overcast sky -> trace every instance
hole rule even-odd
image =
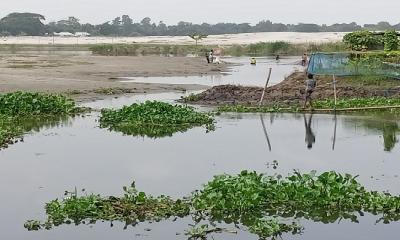
[[[391,23],[400,23],[400,0],[195,0],[75,0],[1,0],[0,14],[1,18],[11,12],[32,12],[44,14],[48,21],[60,20],[69,16],[75,16],[80,19],[82,23],[102,23],[124,14],[130,15],[136,23],[148,15],[156,22],[162,20],[168,24],[175,24],[180,20],[198,23],[237,22],[235,23],[247,22],[253,24],[264,19],[269,19],[274,22],[291,23],[307,23],[330,24],[338,22],[350,22],[354,21],[360,24],[369,23],[376,23],[380,21],[387,21]]]

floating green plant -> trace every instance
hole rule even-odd
[[[325,223],[333,223],[340,219],[346,219],[352,222],[358,222],[358,218],[367,213],[379,216],[377,222],[389,223],[400,220],[400,197],[385,193],[367,190],[357,181],[355,177],[348,174],[339,174],[335,172],[325,172],[318,176],[315,171],[307,174],[295,173],[286,177],[278,175],[270,176],[253,172],[244,171],[237,175],[223,175],[217,176],[200,190],[193,193],[190,197],[176,200],[165,196],[153,197],[141,192],[137,191],[134,184],[129,187],[124,187],[124,195],[120,197],[101,197],[100,195],[88,194],[79,197],[75,191],[62,200],[54,200],[46,204],[47,220],[43,222],[32,220],[26,222],[24,227],[30,230],[49,229],[64,224],[93,224],[99,221],[121,221],[134,226],[139,222],[148,221],[157,221],[174,217],[180,217],[191,216],[194,221],[192,227],[185,232],[189,239],[206,239],[207,234],[226,231],[219,224],[230,224],[258,235],[261,240],[287,233],[297,234],[302,232],[303,228],[299,224],[299,220],[304,219]]]
[[[206,126],[207,130],[212,130],[214,127],[214,119],[207,113],[196,112],[194,108],[188,106],[178,105],[173,105],[166,103],[154,101],[149,101],[139,104],[133,104],[129,106],[125,106],[121,109],[117,110],[103,109],[101,113],[100,124],[101,128],[107,128],[111,130],[119,131],[128,135],[139,136],[158,137],[171,136],[177,132],[184,132],[191,128],[198,126]]]

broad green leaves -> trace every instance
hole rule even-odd
[[[59,95],[46,94],[25,92],[14,92],[9,94],[0,95],[0,114],[11,116],[23,116],[44,115],[48,115],[69,114],[75,112],[77,109],[73,101],[63,96]]]
[[[15,142],[15,138],[21,137],[24,133],[36,128],[41,125],[58,120],[60,117],[77,113],[81,110],[77,107],[73,101],[63,96],[59,95],[24,92],[14,92],[9,94],[0,95],[0,148],[4,147]]]
[[[136,136],[160,137],[171,136],[177,132],[184,132],[193,127],[206,125],[208,131],[214,128],[213,124],[214,120],[209,114],[197,112],[191,107],[180,105],[173,105],[166,103],[154,101],[149,101],[139,104],[133,104],[129,106],[126,106],[119,110],[115,110],[103,109],[101,113],[100,124],[101,128],[108,128],[112,130],[123,132],[124,134]]]
[[[371,50],[375,49],[382,43],[382,39],[379,37],[374,35],[372,32],[368,31],[354,31],[356,32],[349,33],[344,36],[343,41],[343,42],[349,46],[351,50],[359,51],[366,50]]]
[[[80,224],[88,223],[92,224],[98,221],[121,221],[133,226],[142,221],[156,221],[173,217],[180,217],[191,216],[195,222],[192,229],[186,232],[190,239],[205,239],[208,233],[222,232],[221,223],[232,224],[257,235],[262,240],[289,232],[296,234],[300,233],[303,229],[295,219],[307,219],[315,222],[334,223],[339,220],[346,219],[352,222],[358,222],[358,218],[367,212],[380,217],[377,221],[387,223],[400,220],[400,197],[378,192],[366,190],[354,177],[348,174],[339,174],[335,172],[327,172],[317,175],[315,171],[305,174],[296,172],[285,178],[279,175],[270,176],[248,171],[244,171],[238,175],[223,175],[217,176],[205,185],[202,190],[194,192],[191,197],[175,200],[165,196],[153,197],[136,190],[134,182],[130,187],[124,187],[124,195],[120,197],[102,197],[94,194],[79,196],[74,192],[62,200],[54,200],[46,204],[47,220],[43,223],[33,220],[27,221],[24,227],[29,230],[50,229],[58,225],[71,223]],[[212,227],[203,223],[208,221]]]

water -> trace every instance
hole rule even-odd
[[[141,224],[137,227],[124,230],[122,224],[117,224],[111,229],[108,223],[100,223],[93,226],[62,226],[50,231],[28,232],[22,226],[27,219],[44,219],[44,203],[57,198],[62,198],[64,190],[70,190],[84,188],[89,192],[111,195],[120,195],[123,187],[135,179],[138,189],[154,195],[166,194],[175,197],[186,196],[216,175],[225,173],[236,174],[243,170],[253,170],[263,173],[278,173],[286,175],[296,169],[303,171],[336,171],[360,176],[358,180],[369,189],[378,190],[387,190],[400,195],[399,175],[400,163],[398,158],[400,151],[399,143],[395,142],[399,138],[400,123],[395,116],[365,115],[353,116],[339,115],[336,119],[331,115],[313,115],[309,125],[310,115],[292,114],[262,114],[262,120],[259,114],[227,114],[217,117],[217,129],[207,134],[204,128],[195,128],[183,133],[177,133],[172,137],[156,139],[128,136],[98,128],[98,113],[92,113],[85,116],[63,119],[59,125],[49,124],[40,131],[27,135],[24,142],[13,145],[7,149],[0,151],[0,190],[3,196],[0,207],[0,225],[6,231],[0,231],[0,239],[30,239],[35,240],[66,239],[187,239],[184,235],[175,235],[185,230],[191,219],[183,219],[176,222],[165,221],[154,224]],[[375,224],[376,217],[366,215],[359,224],[352,224],[346,221],[336,224],[325,225],[306,221],[302,222],[306,232],[300,236],[285,235],[283,239],[376,239],[381,235],[393,240],[397,234],[399,223],[387,225]],[[243,231],[237,235],[224,234],[216,235],[216,239],[258,239],[253,235]],[[92,104],[107,107],[121,105],[104,101]],[[273,161],[279,162],[276,170],[272,166]],[[308,147],[305,139],[309,139],[313,148]],[[150,233],[144,230],[151,227]],[[335,129],[336,122],[336,137],[334,143]],[[306,136],[307,132],[315,137]],[[263,128],[263,119],[266,133]]]
[[[122,78],[120,82],[143,82],[148,83],[181,84],[197,84],[211,86],[230,84],[248,86],[263,86],[265,85],[269,67],[272,68],[272,72],[270,81],[270,85],[274,85],[281,82],[283,80],[293,72],[297,70],[305,70],[299,65],[300,61],[300,57],[287,57],[283,58],[279,61],[277,61],[273,58],[257,58],[257,65],[250,65],[250,58],[242,57],[238,58],[226,58],[224,61],[235,63],[238,65],[232,67],[232,72],[221,75],[208,75],[193,77],[194,76],[186,77],[132,77]]]
[[[184,92],[170,92],[151,94],[129,95],[121,96],[113,98],[108,98],[92,102],[83,103],[82,105],[85,107],[89,107],[98,110],[106,107],[109,108],[120,108],[125,105],[129,105],[133,103],[138,103],[148,101],[161,101],[174,104],[178,98],[189,96],[191,94],[201,93],[203,91],[186,91]]]

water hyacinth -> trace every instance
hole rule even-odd
[[[129,106],[125,106],[121,109],[117,110],[103,109],[101,113],[100,126],[112,130],[123,132],[124,134],[136,136],[160,137],[169,136],[176,132],[183,132],[193,127],[206,125],[207,130],[212,130],[214,126],[213,124],[214,120],[209,114],[198,112],[192,107],[180,105],[173,105],[166,103],[155,101],[147,101],[144,103],[136,104],[136,103]]]
[[[103,197],[99,195],[89,194],[80,197],[75,192],[67,193],[68,197],[61,200],[56,199],[46,204],[47,221],[41,222],[33,219],[26,222],[25,227],[29,230],[49,229],[64,224],[93,224],[99,221],[120,221],[133,226],[142,221],[154,221],[165,220],[171,217],[181,217],[190,216],[195,221],[191,228],[185,232],[189,239],[206,239],[208,234],[226,232],[220,224],[232,224],[242,230],[246,230],[259,236],[261,240],[287,233],[298,234],[305,230],[300,225],[300,220],[305,219],[326,224],[333,223],[343,219],[354,223],[367,212],[378,216],[377,223],[381,222],[388,223],[400,220],[400,197],[385,193],[369,191],[357,181],[355,177],[348,174],[341,174],[334,172],[326,172],[318,175],[315,171],[303,174],[295,172],[287,177],[276,175],[271,176],[254,172],[244,171],[237,175],[219,175],[209,182],[200,190],[196,191],[189,197],[175,200],[166,196],[152,197],[143,192],[137,191],[134,184],[129,187],[124,187],[124,194],[120,197]]]

